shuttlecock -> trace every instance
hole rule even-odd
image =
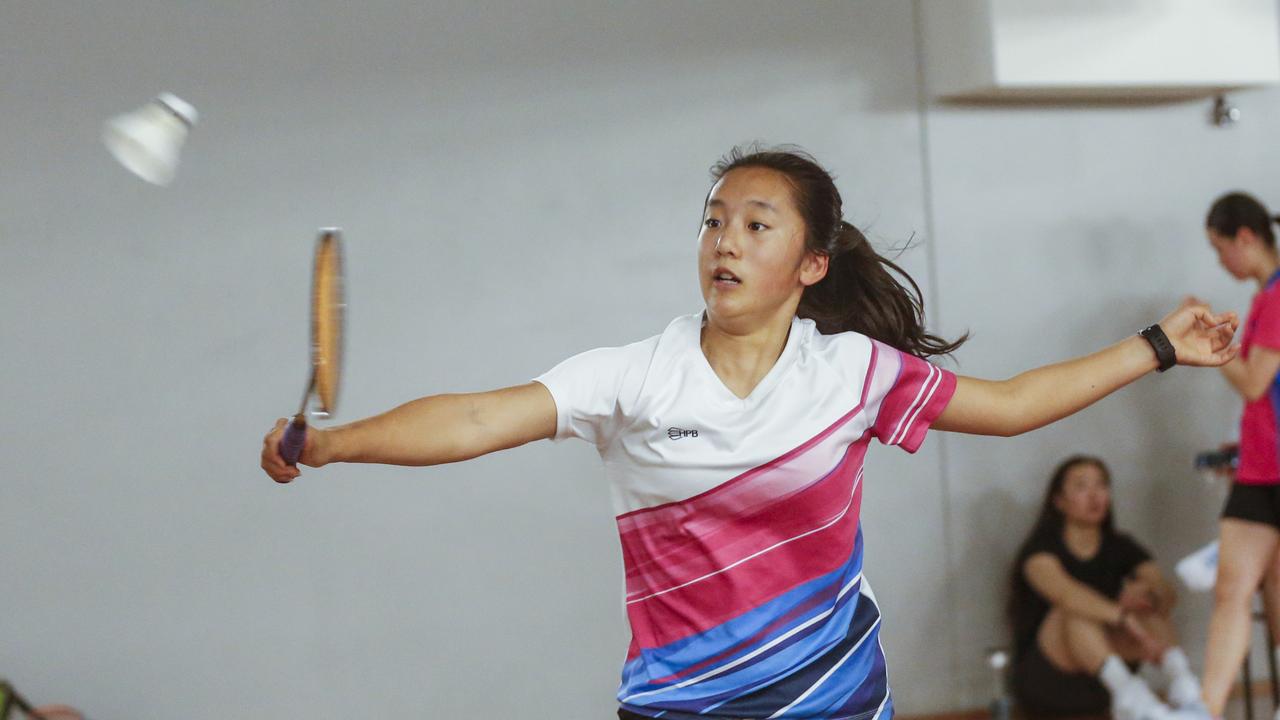
[[[102,138],[108,149],[123,166],[147,182],[163,186],[173,179],[183,144],[189,131],[196,123],[198,114],[192,105],[172,94],[162,93],[139,109],[119,115],[106,122]]]

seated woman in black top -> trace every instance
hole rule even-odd
[[[1117,720],[1161,720],[1209,717],[1200,703],[1200,688],[1182,650],[1177,647],[1169,617],[1176,593],[1162,575],[1150,554],[1130,537],[1113,529],[1109,471],[1098,458],[1075,456],[1061,463],[1053,474],[1040,516],[1016,557],[1010,608],[1014,626],[1013,686],[1017,699],[1031,715],[1076,715],[1104,713],[1109,706]],[[1156,664],[1170,681],[1168,696],[1173,708],[1161,702],[1143,680],[1133,673],[1139,660]]]

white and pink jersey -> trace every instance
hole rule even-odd
[[[864,457],[871,437],[914,453],[954,392],[955,375],[855,332],[821,335],[810,320],[794,318],[785,348],[772,369],[746,399],[737,397],[719,379],[700,350],[701,313],[674,319],[662,334],[624,347],[595,349],[570,358],[536,380],[550,389],[557,407],[557,439],[576,437],[595,443],[610,481],[624,557],[627,611],[633,635],[618,696],[623,708],[643,716],[669,718],[890,718],[893,711],[878,634],[880,615],[870,588],[862,577],[862,545],[859,518]]]

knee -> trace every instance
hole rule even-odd
[[[1061,622],[1066,635],[1071,638],[1083,636],[1095,636],[1104,633],[1104,624],[1098,620],[1063,611]]]

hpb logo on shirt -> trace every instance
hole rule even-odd
[[[695,429],[688,430],[675,427],[668,428],[668,437],[672,440],[676,440],[687,437],[698,437],[698,431]]]

